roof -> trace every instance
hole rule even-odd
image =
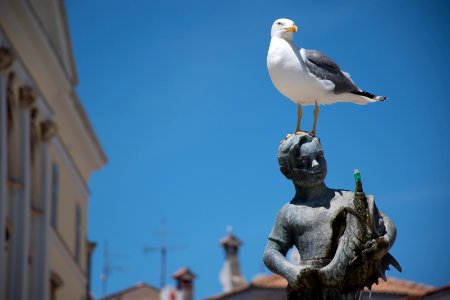
[[[237,287],[230,291],[211,296],[212,297],[207,297],[206,300],[214,300],[225,299],[228,297],[238,294],[243,293],[247,291],[251,288],[251,285],[244,285],[246,286],[241,286]]]
[[[417,283],[410,281],[388,277],[388,280],[386,282],[382,280],[377,284],[373,284],[371,289],[373,293],[394,294],[397,294],[411,296],[422,296],[427,293],[435,290],[435,287]],[[367,288],[364,290],[368,290]]]
[[[192,280],[196,278],[196,275],[188,268],[185,267],[180,269],[179,270],[172,274],[172,278],[177,279]]]
[[[150,300],[160,300],[160,294],[158,289],[148,284],[141,282],[139,282],[134,285],[121,291],[115,293],[107,296],[103,299],[108,300],[120,300],[144,298]]]
[[[221,240],[220,239],[220,244],[223,246],[234,246],[238,247],[243,243],[237,237],[230,233],[231,234],[229,234]]]
[[[439,288],[434,289],[418,297],[411,296],[403,299],[404,300],[409,300],[422,299],[426,300],[430,299],[449,299],[450,297],[450,284]]]
[[[258,275],[252,280],[252,284],[257,287],[268,288],[281,288],[285,289],[287,286],[287,281],[284,277],[277,275],[273,274],[269,275],[262,274],[264,275]]]
[[[388,281],[381,281],[377,286],[375,283],[372,287],[372,293],[396,295],[402,295],[410,297],[419,297],[436,290],[434,287],[396,278],[388,277]],[[279,289],[284,291],[287,286],[287,280],[279,275],[273,274],[263,274],[255,277],[249,285],[235,289],[227,293],[223,293],[209,298],[207,299],[224,299],[232,295],[243,293],[251,289],[255,288],[272,290],[275,289]]]

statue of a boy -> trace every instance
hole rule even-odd
[[[355,196],[364,194],[341,190],[330,189],[325,185],[324,180],[327,174],[327,165],[319,139],[308,134],[299,134],[288,137],[279,145],[278,160],[281,172],[294,183],[296,193],[293,199],[281,208],[277,216],[264,253],[264,262],[270,270],[286,278],[288,282],[287,299],[352,299],[366,286],[371,286],[380,277],[384,278],[384,272],[390,263],[400,270],[400,267],[388,251],[395,241],[396,229],[392,221],[377,209],[372,196],[363,199],[365,204],[361,206]],[[291,246],[296,246],[300,255],[300,264],[296,265],[288,261],[285,256]],[[360,216],[360,210],[367,213],[365,218]]]

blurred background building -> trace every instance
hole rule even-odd
[[[156,288],[146,283],[140,282],[130,287],[102,298],[105,300],[194,300],[194,283],[196,276],[189,268],[183,267],[171,275],[177,285],[175,287],[168,285],[165,286],[161,289]]]
[[[215,295],[205,298],[207,300],[286,300],[287,280],[278,275],[265,273],[255,275],[249,282],[241,273],[239,259],[239,249],[243,243],[229,229],[227,235],[219,242],[224,251],[224,259],[222,268],[219,272],[219,280],[222,285],[222,291]],[[176,283],[175,287],[168,285],[160,289],[146,283],[141,282],[102,298],[106,300],[194,300],[194,282],[196,277],[189,268],[182,268],[171,275]],[[358,299],[388,300],[399,299],[405,300],[420,299],[450,299],[450,285],[438,288],[423,284],[396,278],[388,277],[386,282],[380,278],[379,283],[372,285],[371,290],[366,288]],[[301,261],[297,255],[289,255],[292,263],[297,264]]]
[[[222,270],[219,277],[223,287],[223,292],[207,298],[207,300],[280,300],[286,299],[286,293],[287,281],[283,277],[273,274],[257,274],[248,284],[245,278],[241,275],[238,255],[240,246],[243,244],[235,235],[229,232],[226,237],[221,240],[220,244],[225,249],[224,270],[232,259],[233,263],[228,276],[224,276],[224,271]],[[359,299],[378,299],[382,300],[393,299],[429,299],[424,297],[428,293],[436,291],[434,287],[408,281],[388,277],[387,281],[380,280],[378,285],[374,284],[371,292],[366,288]],[[296,255],[291,255],[298,252],[292,251],[289,256],[292,263],[296,264],[300,264],[300,257]],[[228,281],[223,279],[228,278]]]
[[[0,234],[0,299],[16,300],[35,299],[89,299],[89,274],[90,256],[96,244],[87,241],[87,223],[89,190],[87,183],[92,172],[102,167],[106,162],[106,157],[75,91],[78,79],[72,51],[65,11],[64,2],[56,0],[35,0],[23,1],[5,0],[0,2]]]

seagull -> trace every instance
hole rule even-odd
[[[386,100],[386,96],[377,96],[363,90],[355,85],[349,74],[341,70],[339,66],[330,58],[320,51],[298,48],[293,41],[293,34],[299,30],[292,20],[282,18],[275,21],[272,26],[271,31],[271,40],[267,58],[267,65],[269,74],[273,83],[279,92],[297,104],[298,108],[298,113],[296,133],[300,132],[300,124],[302,116],[302,105],[315,105],[313,128],[311,132],[312,136],[316,134],[317,119],[319,112],[318,104],[332,104],[338,102],[350,102],[362,105],[369,103]]]

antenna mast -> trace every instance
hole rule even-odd
[[[120,266],[116,266],[112,265],[110,261],[110,257],[113,256],[119,257],[120,256],[124,257],[123,255],[117,254],[113,254],[108,251],[108,242],[106,241],[104,242],[103,261],[102,272],[101,276],[102,286],[102,299],[106,299],[105,298],[107,294],[107,282],[110,275],[113,271],[125,271],[126,269]]]
[[[186,248],[181,246],[167,246],[166,239],[167,235],[166,226],[166,221],[163,217],[160,222],[160,229],[154,233],[159,236],[160,240],[160,246],[156,247],[144,247],[143,250],[144,254],[152,252],[159,252],[161,261],[160,262],[160,288],[163,288],[166,284],[165,279],[166,281],[167,263],[167,255],[168,251]]]

